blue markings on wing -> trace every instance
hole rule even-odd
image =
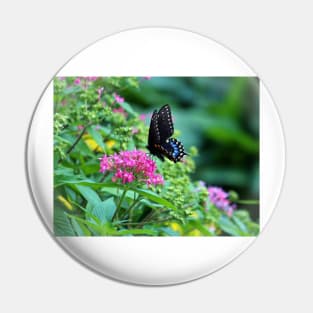
[[[177,142],[170,141],[170,143],[174,151],[173,154],[174,158],[176,158],[179,154],[179,149],[177,144],[175,143]]]

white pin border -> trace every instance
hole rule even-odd
[[[114,279],[137,284],[156,285],[176,284],[192,280],[209,274],[221,268],[238,256],[254,241],[256,237],[159,237],[155,238],[143,237],[138,238],[122,237],[55,237],[65,250],[83,264],[97,272]],[[75,56],[58,72],[57,76],[233,76],[257,76],[254,72],[234,53],[214,41],[194,33],[176,29],[160,28],[144,28],[119,33],[97,42]],[[53,139],[53,87],[51,81],[37,105],[29,132],[26,158],[29,184],[35,204],[47,228],[53,234],[53,157],[52,153]],[[264,85],[260,83],[261,143],[260,161],[261,187],[260,225],[262,230],[269,219],[277,202],[284,177],[285,161],[285,147],[283,133],[279,117],[273,102]]]

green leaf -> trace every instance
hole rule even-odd
[[[121,102],[123,103],[119,103],[119,104],[125,111],[134,116],[138,115],[136,113],[127,102]]]
[[[70,146],[73,144],[73,141],[71,141],[60,136],[55,135],[54,138],[54,139],[67,144]]]
[[[146,229],[133,229],[129,230],[121,230],[116,233],[116,235],[124,236],[127,235],[145,235],[154,236],[158,235],[158,232],[156,230]]]
[[[248,230],[246,226],[240,219],[235,216],[233,216],[232,219],[239,228],[244,234],[248,234]]]
[[[236,203],[244,205],[259,205],[259,200],[239,200],[235,201]]]
[[[76,236],[76,235],[70,222],[65,212],[61,209],[57,207],[55,207],[54,210],[54,232],[55,236]]]
[[[101,188],[101,191],[106,192],[113,195],[117,196],[121,196],[122,195],[122,191],[126,189],[122,187],[120,188],[119,189],[116,185],[115,187],[107,187]],[[135,194],[136,194],[134,191],[130,190],[129,189],[125,195],[125,197],[130,199],[134,199]]]
[[[171,236],[180,236],[180,234],[169,227],[161,227],[160,230],[166,234],[164,235]]]
[[[90,233],[88,229],[81,223],[80,223],[74,219],[72,219],[72,223],[74,231],[75,231],[78,236],[90,236]]]
[[[142,204],[153,209],[156,208],[161,208],[164,206],[161,204],[150,201],[146,199],[143,199],[139,202]]]
[[[232,222],[228,216],[222,215],[219,220],[218,223],[219,227],[226,233],[230,235],[236,236],[240,236],[243,235],[243,234],[239,228],[238,229],[237,225]]]
[[[102,136],[100,134],[93,126],[89,126],[87,130],[88,132],[91,136],[102,149],[105,150],[105,147]]]
[[[108,221],[112,221],[112,219],[116,210],[116,205],[113,197],[111,197],[102,202],[97,204],[94,208],[92,208],[90,213],[97,217],[100,221],[103,224],[107,222]]]
[[[102,230],[102,227],[100,226],[99,225],[87,220],[85,220],[79,217],[74,215],[66,214],[72,221],[73,219],[79,222],[84,225],[88,226],[92,233],[97,236],[101,234]]]
[[[94,190],[87,186],[75,185],[76,188],[79,192],[88,202],[92,207],[94,207],[101,202],[101,200],[97,193]]]
[[[155,193],[151,191],[141,189],[133,188],[134,192],[135,191],[142,196],[147,198],[148,199],[160,204],[166,207],[177,211],[177,208],[170,202],[164,199]]]

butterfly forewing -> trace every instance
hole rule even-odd
[[[159,144],[161,140],[160,139],[160,134],[158,126],[158,115],[157,110],[155,110],[152,115],[150,125],[149,131],[148,146],[152,147],[156,144]]]
[[[171,111],[170,107],[167,103],[159,110],[158,115],[158,127],[160,136],[160,140],[162,144],[163,143],[174,134],[174,127],[172,119]]]

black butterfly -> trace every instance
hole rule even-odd
[[[164,162],[164,156],[176,163],[182,159],[184,155],[187,155],[181,142],[174,138],[169,138],[174,134],[174,129],[171,112],[170,106],[166,103],[159,111],[155,110],[151,118],[149,133],[148,144],[147,148],[150,152],[152,154],[156,156]]]

